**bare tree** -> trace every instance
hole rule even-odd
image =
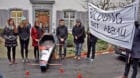
[[[135,0],[126,0],[123,2],[119,2],[119,6],[117,7],[123,7],[133,2]]]
[[[132,3],[133,0],[122,0],[124,1],[120,0],[116,1],[116,0],[115,1],[111,0],[83,0],[84,4],[82,6],[85,8],[87,8],[87,3],[89,2],[100,8],[104,10],[115,9],[116,8],[123,7],[131,3]]]
[[[100,1],[94,0],[84,0],[82,1],[86,3],[82,6],[85,8],[87,8],[87,3],[89,2],[102,9],[107,10],[108,10],[110,3],[111,5],[110,0],[98,0]]]

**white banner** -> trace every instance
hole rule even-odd
[[[88,5],[89,11],[89,29],[92,34],[100,39],[101,39],[112,44],[122,47],[126,48],[131,49],[133,41],[134,34],[135,32],[135,28],[134,23],[135,19],[137,16],[136,10],[137,6],[137,3],[134,3],[121,9],[110,11],[105,11],[100,9],[93,5],[94,4],[89,3]]]

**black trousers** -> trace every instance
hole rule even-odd
[[[88,43],[88,47],[87,58],[90,58],[90,54],[92,53],[91,59],[92,58],[93,60],[95,57],[95,51],[96,43],[89,43],[88,41],[87,45]]]
[[[39,60],[39,50],[38,46],[35,46],[34,49],[34,56],[36,60]]]
[[[3,76],[0,72],[0,78],[3,78]]]
[[[66,47],[67,49],[66,41],[62,42],[59,42],[60,46],[59,44],[59,56],[61,59],[63,54],[65,58],[66,56]],[[64,51],[62,53],[62,48]]]
[[[17,47],[7,47],[7,56],[9,61],[11,62],[12,61],[11,56],[11,52],[12,52],[13,61],[15,61],[16,51],[15,52],[16,48]],[[12,50],[13,51],[11,51],[11,50]]]
[[[23,60],[25,57],[28,58],[28,51],[29,39],[25,40],[20,39],[21,51],[21,56]]]
[[[132,63],[133,71],[131,78],[136,78],[138,69],[138,63],[139,59],[135,58],[130,58],[130,61],[128,63],[129,58],[127,56],[126,58],[126,62],[125,69],[124,76],[128,77],[128,76],[130,69]]]

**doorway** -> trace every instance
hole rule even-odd
[[[50,28],[50,16],[49,11],[45,10],[35,10],[35,19],[40,21],[42,24],[43,25],[47,26],[49,30]]]

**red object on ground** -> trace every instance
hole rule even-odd
[[[61,67],[59,71],[61,72],[59,73],[64,73],[64,69],[62,68]]]
[[[79,71],[78,76],[77,78],[82,78],[81,73]]]
[[[28,78],[30,74],[30,73],[27,69],[25,72],[25,77]]]
[[[87,53],[85,52],[83,53],[81,53],[81,57],[86,57],[87,55]]]

